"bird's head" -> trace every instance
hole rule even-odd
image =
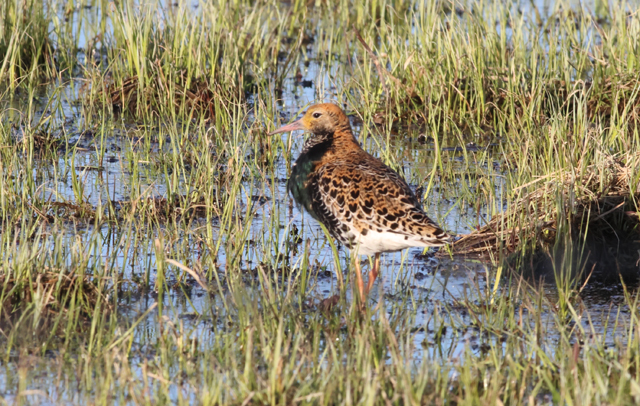
[[[350,124],[346,115],[341,108],[334,104],[329,103],[317,104],[310,107],[306,112],[302,118],[294,122],[284,126],[270,133],[273,134],[298,130],[305,130],[310,132],[316,136],[327,137],[331,137],[337,133],[345,133],[352,137]]]

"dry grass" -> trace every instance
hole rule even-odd
[[[175,110],[176,114],[184,112],[194,117],[203,117],[208,121],[214,121],[217,114],[218,101],[238,101],[238,91],[230,91],[217,84],[204,79],[186,79],[184,69],[171,74],[172,79],[168,78],[159,68],[154,75],[142,85],[136,75],[125,80],[121,85],[111,84],[107,86],[105,98],[114,109],[137,117],[142,112],[155,112],[159,117],[170,104]]]
[[[28,272],[17,277],[11,273],[0,274],[0,323],[11,330],[24,317],[30,317],[31,324],[36,326],[38,331],[56,326],[63,328],[59,321],[68,319],[71,312],[77,312],[86,322],[92,315],[92,310],[100,303],[104,310],[114,310],[107,298],[108,293],[104,285],[98,283],[90,276],[71,271],[45,267],[44,271],[34,272]]]
[[[640,153],[630,153],[625,156],[619,157],[610,156],[601,160],[601,165],[590,165],[547,175],[519,188],[523,190],[530,187],[535,188],[523,196],[505,212],[495,215],[486,225],[463,237],[452,246],[454,254],[461,255],[487,257],[496,257],[502,254],[511,254],[521,249],[528,244],[551,245],[556,241],[556,235],[559,228],[568,226],[570,230],[588,230],[592,233],[597,233],[603,223],[615,216],[622,214],[630,222],[637,224],[637,199],[640,195],[640,181],[635,171],[640,163]],[[562,207],[562,211],[558,211],[556,207]]]

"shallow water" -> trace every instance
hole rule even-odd
[[[153,165],[174,148],[162,127],[149,131],[124,121],[109,122],[109,127],[86,131],[77,105],[81,78],[67,83],[54,85],[36,98],[36,120],[47,114],[49,102],[61,105],[56,111],[68,134],[66,144],[60,148],[58,161],[43,161],[36,183],[40,185],[37,196],[46,201],[76,201],[73,178],[81,178],[83,200],[97,211],[106,213],[109,202],[127,202],[139,194],[150,198],[189,194],[190,185],[182,183],[179,190],[168,190],[167,173],[159,173]],[[126,291],[120,298],[118,312],[126,326],[137,320],[152,304],[161,303],[135,329],[133,355],[142,359],[154,356],[152,346],[167,327],[158,323],[160,308],[164,313],[164,322],[180,329],[186,339],[213,340],[228,311],[221,298],[232,294],[224,289],[212,296],[193,282],[186,293],[182,288],[170,289],[160,298],[153,290],[158,266],[154,242],[170,224],[132,226],[127,238],[141,243],[129,245],[120,240],[112,222],[97,226],[78,219],[50,226],[43,244],[68,246],[69,262],[74,252],[87,256],[89,265],[106,263],[122,271],[121,277],[133,286],[141,281],[148,284],[147,289]],[[372,294],[371,305],[375,306],[384,295],[384,308],[379,311],[396,312],[400,309],[415,312],[414,328],[415,360],[432,358],[435,351],[445,351],[452,360],[469,350],[480,353],[484,340],[496,340],[500,337],[481,337],[473,320],[465,311],[455,312],[458,301],[485,303],[496,269],[486,262],[458,258],[436,257],[417,248],[382,256],[382,275]],[[286,191],[288,165],[299,153],[303,141],[302,134],[281,134],[283,145],[291,145],[291,156],[279,160],[269,182],[252,175],[241,184],[243,198],[241,204],[252,218],[241,260],[241,268],[247,270],[246,284],[248,295],[261,288],[257,271],[266,255],[286,255],[279,290],[293,289],[294,273],[287,270],[303,263],[306,243],[309,247],[308,259],[314,270],[305,298],[306,307],[312,308],[323,299],[339,292],[332,251],[320,226],[308,215],[297,208]],[[440,146],[443,161],[461,176],[455,186],[470,189],[491,185],[497,202],[503,202],[505,184],[502,157],[499,150],[500,137],[469,135],[467,139],[448,139],[449,143]],[[391,136],[379,127],[363,127],[355,111],[351,111],[356,131],[367,135],[363,148],[391,163],[398,163],[397,169],[414,188],[425,187],[435,161],[433,142],[418,142],[430,136],[417,129],[400,129],[401,133]],[[318,63],[312,58],[297,67],[303,78],[295,78],[296,69],[291,69],[282,89],[281,122],[289,121],[312,102],[334,100],[341,91],[332,69]],[[601,286],[591,282],[582,293],[584,325],[592,334],[609,336],[611,344],[624,339],[625,316],[623,291],[619,284]],[[467,234],[505,206],[475,208],[455,201],[456,188],[441,190],[437,182],[424,199],[424,207],[428,214],[453,234]],[[221,233],[218,218],[195,218],[190,229],[179,230],[185,260],[196,262],[201,255],[211,255],[211,251],[201,248],[198,241],[206,232],[215,241]],[[56,379],[57,352],[51,351],[50,357],[34,358],[33,392],[44,390],[52,398],[74,398],[72,391],[64,395],[52,393],[47,383]],[[11,401],[18,360],[28,362],[15,354],[0,374],[0,391]],[[437,332],[439,325],[431,316],[444,307],[451,309],[449,324],[460,327]],[[207,271],[226,277],[227,252],[221,248],[216,254],[217,269]],[[470,166],[480,167],[487,182],[480,186],[464,176]],[[263,241],[270,238],[280,242],[281,252],[265,253]],[[135,162],[130,161],[131,151],[144,149],[147,159]],[[5,108],[24,109],[26,101],[17,96]],[[346,250],[340,249],[341,270],[349,269]],[[554,284],[547,282],[544,286],[547,296],[557,295]],[[132,175],[138,179],[139,189],[133,193],[130,189]],[[182,278],[177,272],[168,272],[167,279],[174,282]],[[291,248],[290,233],[296,233],[300,243]],[[546,1],[534,2],[542,11],[550,8]],[[241,159],[252,160],[252,151],[248,148]],[[11,136],[19,140],[23,133],[18,127]],[[619,327],[612,326],[611,319],[619,316]],[[68,166],[68,154],[73,154],[73,167]],[[390,145],[381,152],[379,145]]]

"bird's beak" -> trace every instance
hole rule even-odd
[[[302,121],[302,119],[299,120],[284,126],[270,133],[268,134],[270,135],[274,135],[272,134],[287,132],[299,130],[305,130],[306,128]]]

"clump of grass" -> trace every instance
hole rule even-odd
[[[281,30],[286,20],[275,7],[264,5],[260,13],[244,14],[246,3],[228,4],[206,3],[198,13],[193,13],[188,7],[156,6],[141,8],[128,4],[124,7],[109,10],[114,22],[114,31],[108,41],[112,46],[107,48],[111,64],[107,73],[96,67],[87,67],[87,74],[95,85],[87,95],[89,104],[98,99],[132,114],[137,119],[174,116],[183,119],[207,120],[220,126],[225,120],[217,120],[216,116],[228,117],[228,103],[243,103],[258,88],[258,81],[263,87],[268,81],[258,75],[278,67],[269,56],[277,56],[281,42],[268,40]],[[162,16],[166,24],[156,24],[158,15]],[[302,46],[297,41],[287,46],[292,48]],[[227,19],[225,15],[236,15],[238,19]]]
[[[231,89],[222,89],[218,83],[210,83],[206,80],[191,79],[187,80],[183,77],[184,71],[177,73],[176,78],[171,81],[159,70],[156,75],[149,75],[146,86],[140,85],[137,77],[128,78],[120,85],[110,84],[106,90],[106,98],[116,111],[122,111],[135,117],[144,113],[167,114],[166,109],[171,107],[168,103],[174,103],[175,113],[187,112],[190,117],[197,117],[206,121],[214,121],[222,100],[238,102],[237,97],[242,93]],[[184,87],[186,82],[190,83],[189,88]]]
[[[116,201],[110,203],[120,218],[135,217],[149,221],[158,222],[164,222],[181,217],[192,218],[205,216],[207,212],[212,212],[220,213],[217,205],[212,208],[208,208],[206,200],[202,197],[195,201],[186,196],[173,196],[169,199],[162,197],[142,198],[135,201]]]
[[[30,205],[36,216],[53,223],[56,219],[71,220],[81,220],[84,222],[89,222],[94,219],[96,215],[95,210],[91,205],[85,202],[78,204],[67,202],[48,202],[38,206]]]
[[[9,332],[3,335],[9,348],[22,345],[21,335],[25,334],[29,337],[39,337],[46,342],[65,335],[70,339],[76,329],[83,330],[83,326],[90,324],[98,309],[106,315],[113,310],[113,303],[109,296],[109,281],[101,277],[101,272],[88,273],[87,268],[90,261],[85,252],[86,247],[79,245],[67,247],[65,239],[59,234],[52,238],[43,230],[51,229],[55,233],[56,227],[49,228],[46,222],[33,221],[24,218],[17,227],[5,224],[2,240],[3,246],[11,248],[10,255],[4,256],[0,265],[0,325]],[[50,255],[49,250],[55,251],[56,255]]]
[[[528,185],[521,185],[520,190],[528,190],[508,210],[493,217],[487,224],[458,240],[452,247],[454,254],[500,257],[500,253],[508,255],[539,244],[554,244],[559,230],[574,230],[592,235],[608,230],[602,224],[609,222],[624,213],[629,221],[637,226],[637,218],[625,214],[630,210],[637,211],[636,201],[639,196],[640,182],[637,172],[640,167],[640,155],[632,152],[620,157],[604,156],[599,163],[560,172],[552,173],[540,178]]]
[[[634,74],[618,74],[590,80],[603,82],[597,85],[592,81],[586,82],[582,80],[569,83],[559,79],[539,79],[534,82],[532,72],[524,72],[521,77],[495,75],[489,69],[479,77],[458,77],[446,84],[438,98],[429,100],[412,88],[404,86],[407,96],[401,99],[391,99],[388,105],[376,112],[375,123],[382,125],[391,120],[396,123],[425,125],[427,118],[419,112],[445,108],[453,113],[447,119],[452,120],[459,129],[464,132],[470,131],[469,120],[477,120],[479,128],[488,133],[496,131],[495,124],[505,117],[515,120],[532,119],[537,125],[543,125],[561,109],[566,109],[565,114],[569,114],[571,105],[578,101],[586,102],[589,120],[605,123],[616,117],[625,116],[629,129],[633,130],[640,122],[640,101],[638,94],[640,83]],[[477,85],[481,87],[483,95],[482,105],[475,95],[478,91]],[[530,108],[533,104],[538,106],[533,117],[525,117],[532,113]],[[418,83],[419,76],[408,78],[409,83]],[[478,80],[482,81],[480,85],[474,82]],[[387,117],[387,112],[391,112],[391,117]],[[444,116],[440,116],[439,120],[445,120]]]
[[[88,277],[80,277],[71,272],[60,270],[45,269],[41,272],[31,274],[26,278],[22,276],[12,277],[10,273],[4,273],[0,281],[3,287],[2,296],[3,300],[1,305],[3,317],[7,320],[14,319],[22,314],[28,308],[27,304],[40,302],[44,307],[38,311],[42,311],[42,321],[49,321],[55,318],[60,312],[64,312],[71,300],[80,300],[90,307],[96,304],[98,296],[102,294]],[[91,313],[85,313],[85,316],[89,317]]]
[[[63,144],[62,140],[51,132],[46,130],[44,131],[35,131],[31,133],[32,140],[24,140],[23,142],[27,143],[32,141],[33,145],[34,152],[38,152],[40,156],[46,156],[54,152]]]
[[[383,42],[371,52],[363,52],[364,64],[356,66],[355,71],[361,82],[383,91],[361,97],[367,104],[375,102],[381,125],[395,120],[407,124],[412,121],[436,127],[443,131],[502,133],[508,131],[511,126],[542,125],[561,111],[569,118],[576,100],[587,104],[589,121],[602,123],[623,120],[631,130],[638,126],[639,103],[638,96],[639,83],[633,69],[640,62],[640,56],[628,48],[629,44],[623,40],[629,32],[636,32],[640,24],[638,15],[628,13],[624,5],[613,6],[604,25],[587,9],[578,9],[556,5],[543,22],[498,3],[487,2],[477,5],[456,4],[456,13],[444,10],[436,2],[418,7],[414,16],[419,34],[401,31],[403,26],[374,28],[361,31],[367,43],[375,44],[375,35],[393,29],[393,35],[406,34],[409,44],[391,41]],[[490,10],[487,14],[477,10]]]
[[[28,77],[33,79],[40,77],[43,72],[49,72],[49,77],[55,69],[53,58],[54,50],[49,35],[48,27],[49,19],[45,14],[44,7],[40,1],[31,1],[16,2],[12,1],[4,2],[0,5],[0,54],[2,58],[0,62],[0,81],[8,81],[12,86],[16,86],[21,78]]]

